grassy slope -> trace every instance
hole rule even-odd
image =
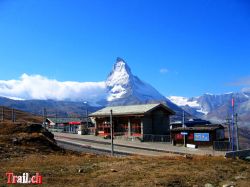
[[[6,179],[1,177],[4,176],[6,171],[13,171],[17,173],[27,172],[34,173],[38,170],[43,176],[43,183],[47,186],[121,186],[192,186],[194,185],[203,186],[207,183],[210,183],[216,186],[220,186],[228,181],[236,182],[237,186],[249,186],[250,182],[250,165],[243,161],[237,160],[233,161],[229,159],[225,159],[221,157],[195,157],[191,159],[180,157],[139,157],[114,158],[102,156],[69,154],[61,155],[52,154],[46,155],[33,155],[28,155],[24,158],[19,157],[14,159],[0,161],[1,168],[0,169],[0,184],[6,183]],[[81,169],[81,174],[77,171]]]
[[[7,121],[0,123],[0,186],[6,186],[6,179],[5,174],[8,170],[18,174],[25,172],[32,174],[38,171],[42,174],[45,186],[110,186],[192,186],[194,185],[203,186],[208,183],[218,186],[227,181],[234,181],[239,186],[249,186],[250,182],[250,164],[244,161],[225,159],[221,157],[195,157],[191,159],[182,157],[146,157],[138,156],[119,158],[115,158],[70,152],[58,150],[54,147],[53,140],[41,128],[31,127],[26,122],[38,122],[42,119],[38,117],[33,117],[20,111],[20,122],[14,123]],[[21,140],[20,144],[14,146],[11,140],[16,137]],[[77,172],[80,168],[81,172]],[[241,179],[236,180],[237,177]]]

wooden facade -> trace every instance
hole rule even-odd
[[[216,141],[221,141],[225,139],[224,127],[221,125],[205,125],[201,126],[191,127],[182,128],[184,127],[179,127],[171,130],[171,134],[172,140],[173,145],[180,144],[184,144],[184,137],[185,139],[186,144],[192,144],[198,146],[212,146],[215,140]],[[187,133],[187,135],[182,135],[185,133]]]
[[[114,131],[114,135],[136,136],[141,136],[141,127],[142,129],[141,121],[142,121],[140,116],[115,116],[113,118]],[[100,136],[105,136],[110,135],[110,117],[102,117],[98,118],[99,117],[95,118],[96,127],[97,131]]]
[[[113,113],[112,118],[114,130],[114,136],[139,137],[142,139],[144,134],[170,135],[170,115],[174,115],[174,112],[166,106],[162,104],[149,104],[145,105],[138,105],[122,106],[108,107],[89,115],[93,118],[95,125],[97,134],[101,136],[110,136],[110,109]]]

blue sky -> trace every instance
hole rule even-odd
[[[239,91],[245,87],[250,87],[250,3],[246,0],[191,0],[187,1],[171,0],[69,0],[0,0],[0,80],[18,79],[24,73],[31,75],[36,74],[60,81],[76,81],[80,82],[105,80],[118,56],[123,58],[130,66],[134,74],[152,85],[164,95],[197,96],[206,93],[218,94],[233,91]]]

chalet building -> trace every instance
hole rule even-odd
[[[62,132],[74,133],[85,134],[89,133],[89,132],[93,125],[89,119],[88,118],[88,123],[86,118],[83,119],[79,118],[73,118],[68,117],[64,118],[47,118],[46,120],[47,128],[51,130]],[[82,132],[77,132],[80,131]]]
[[[216,141],[221,141],[225,140],[224,126],[220,125],[208,124],[210,125],[201,125],[199,126],[197,125],[193,127],[179,127],[172,129],[171,128],[171,133],[172,141],[173,145],[180,144],[184,144],[184,139],[185,137],[185,142],[186,144],[190,144],[198,146],[213,146],[215,140]]]
[[[47,118],[46,120],[47,126],[50,130],[51,129],[62,132],[76,133],[77,131],[77,130],[81,124],[81,119],[79,118]]]
[[[89,115],[93,120],[95,124],[96,131],[99,136],[110,136],[110,121],[111,109],[112,111],[112,118],[114,130],[114,134],[115,136],[138,137],[143,140],[144,135],[148,134],[159,135],[170,135],[170,115],[174,115],[175,112],[163,104],[144,104],[140,105],[117,106],[107,107],[100,110]]]

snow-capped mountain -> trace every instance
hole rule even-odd
[[[177,113],[175,117],[177,119],[182,115],[183,109],[175,104],[167,98],[161,94],[153,87],[149,84],[141,80],[136,76],[132,72],[130,68],[126,62],[122,58],[117,58],[116,62],[106,81],[107,94],[107,98],[98,103],[105,105],[112,105],[110,106],[119,105],[139,104],[152,103],[160,103],[158,102],[164,103]]]
[[[106,87],[108,92],[107,101],[110,104],[126,104],[137,103],[158,102],[165,102],[166,98],[162,95],[154,88],[150,85],[142,81],[137,77],[132,74],[131,70],[124,60],[120,58],[117,58],[116,64],[115,62],[112,72],[109,75],[106,81]]]
[[[169,97],[170,100],[187,111],[191,114],[202,118],[207,119],[214,121],[225,121],[225,119],[230,117],[232,113],[232,98],[234,98],[235,102],[235,112],[239,114],[240,118],[244,121],[249,120],[250,112],[250,93],[248,92],[240,92],[236,93],[228,93],[219,95],[209,94],[205,94],[201,96],[189,98],[174,96]]]
[[[63,82],[49,79],[40,75],[27,75],[25,74],[21,76],[20,80],[14,80],[0,81],[0,100],[0,104],[9,107],[15,107],[18,109],[31,112],[41,111],[41,108],[38,109],[39,106],[43,106],[43,108],[49,108],[56,111],[59,108],[67,110],[69,108],[74,113],[80,113],[81,107],[78,107],[82,105],[84,110],[83,101],[87,101],[89,107],[104,107],[108,105],[127,105],[132,104],[155,103],[165,103],[172,109],[178,113],[182,113],[183,110],[175,104],[158,92],[155,88],[141,80],[133,74],[127,63],[122,58],[117,58],[112,70],[105,81],[99,82],[73,82],[69,81]],[[20,100],[14,100],[11,98],[20,98]],[[61,113],[63,113],[62,109]]]
[[[172,109],[177,112],[177,119],[182,116],[182,111],[184,110],[193,116],[209,120],[222,122],[231,115],[231,100],[233,96],[235,99],[235,110],[239,115],[239,120],[247,124],[250,120],[250,93],[249,89],[236,93],[230,93],[218,95],[209,94],[205,94],[201,96],[189,98],[173,96],[167,98],[158,92],[155,88],[141,80],[133,74],[127,63],[122,58],[117,58],[112,70],[105,81],[99,82],[74,82],[70,81],[62,82],[44,77],[40,75],[31,75],[23,74],[19,80],[0,80],[0,105],[36,113],[44,108],[48,108],[52,111],[57,111],[63,114],[82,114],[86,107],[82,102],[87,100],[89,108],[95,109],[109,105],[125,105],[132,104],[153,103],[160,102],[165,103]]]

